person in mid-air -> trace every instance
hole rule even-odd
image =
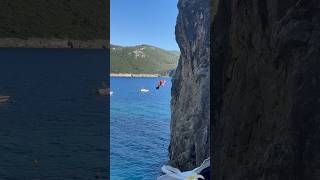
[[[162,86],[164,86],[165,82],[165,80],[160,80],[157,86],[156,85],[156,89],[158,89]]]

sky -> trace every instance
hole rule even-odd
[[[177,4],[178,0],[110,0],[110,36],[111,44],[117,45],[128,46],[132,46],[136,45],[145,44],[152,45],[163,49],[170,50],[179,50],[178,46],[175,39],[175,30],[176,18],[178,13]]]

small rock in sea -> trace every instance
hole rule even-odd
[[[33,160],[32,163],[33,168],[34,167],[38,167],[40,162],[38,161],[40,160]]]

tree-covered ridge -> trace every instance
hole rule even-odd
[[[111,73],[118,73],[151,74],[162,74],[164,75],[168,73],[168,71],[175,69],[177,65],[180,53],[176,51],[169,51],[158,48],[153,46],[147,45],[141,45],[129,47],[125,47],[113,45],[112,44],[110,48],[111,64]]]
[[[0,38],[19,38],[23,39],[34,38],[43,38],[48,39],[52,38],[65,39],[90,40],[97,39],[108,39],[109,37],[108,33],[109,29],[109,0],[29,0],[2,0],[0,3],[0,17],[1,21],[0,26]]]

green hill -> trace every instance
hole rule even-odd
[[[111,73],[122,73],[145,74],[158,74],[167,75],[168,71],[175,69],[177,65],[180,53],[176,51],[167,51],[153,46],[145,45],[141,45],[129,47],[125,47],[113,45],[110,46],[111,68]]]
[[[0,26],[0,38],[18,38],[22,39],[33,38],[42,38],[46,39],[50,38],[67,39],[84,40],[107,39],[109,38],[109,0],[31,0],[2,0],[0,3],[0,17],[1,21]]]

